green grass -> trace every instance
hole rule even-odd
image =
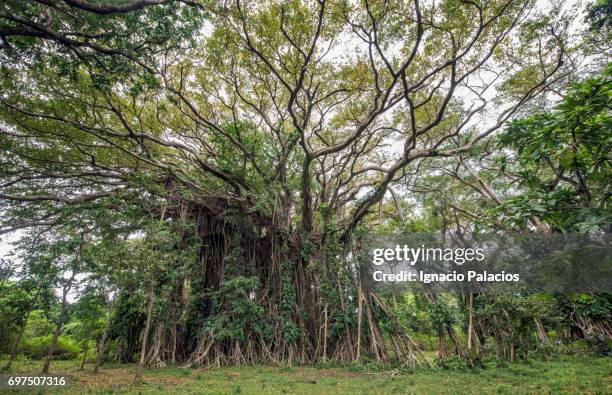
[[[53,361],[52,373],[66,375],[69,386],[57,392],[72,394],[96,393],[101,394],[152,394],[161,392],[187,394],[388,394],[396,393],[407,394],[551,394],[567,393],[580,394],[612,394],[612,359],[580,356],[563,356],[553,361],[535,361],[511,364],[504,367],[481,369],[473,372],[446,370],[416,370],[399,372],[394,370],[370,371],[357,371],[347,368],[281,367],[264,366],[244,367],[232,367],[216,369],[168,367],[147,370],[143,383],[133,384],[134,365],[108,365],[97,375],[91,374],[91,366],[87,365],[85,371],[77,371],[78,361]],[[41,362],[22,360],[15,363],[12,374],[23,373],[38,374]],[[32,390],[23,390],[29,393],[39,393]]]

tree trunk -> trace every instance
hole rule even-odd
[[[538,317],[534,317],[534,321],[536,325],[536,331],[540,342],[544,343],[548,341],[548,335],[546,331],[540,318]]]
[[[361,285],[361,281],[359,282],[358,297],[358,304],[357,327],[357,346],[355,362],[360,359],[361,347],[361,327],[362,323],[363,305],[363,298]]]
[[[556,337],[557,341],[564,342],[565,342],[566,338],[566,334],[565,329],[561,324],[559,321],[555,321],[555,327]]]
[[[62,327],[67,314],[68,307],[67,296],[72,286],[73,281],[76,274],[76,270],[73,270],[70,278],[67,283],[63,286],[62,293],[62,309],[56,325],[54,333],[48,348],[46,359],[42,370],[42,374],[48,374],[49,372],[51,360],[56,347],[59,336],[60,336]]]
[[[135,378],[134,382],[141,380],[144,372],[144,366],[146,354],[146,349],[147,345],[148,335],[150,328],[152,311],[153,287],[152,285],[148,287],[147,296],[147,315],[144,333],[142,342],[138,368]]]
[[[105,351],[107,338],[108,338],[108,334],[110,323],[112,316],[112,312],[115,302],[114,298],[109,304],[108,312],[106,317],[105,322],[103,333],[98,348],[94,370],[94,373],[98,373],[100,367],[102,362],[103,355]]]
[[[29,316],[30,315],[32,310],[29,310],[26,315],[24,319],[24,321],[20,329],[18,336],[13,345],[8,362],[4,369],[5,371],[9,371],[14,360],[16,356],[18,348],[18,346],[24,334],[27,323]]]
[[[25,331],[29,317],[38,299],[38,296],[40,292],[41,288],[39,287],[33,299],[32,306],[27,312],[25,316],[17,338],[14,343],[7,364],[4,369],[5,371],[9,371],[17,353],[18,347]]]
[[[58,339],[60,335],[63,324],[64,317],[64,311],[63,308],[59,318],[52,338],[48,348],[47,354],[44,365],[42,370],[42,374],[48,374],[49,372],[52,356],[56,347]]]
[[[323,339],[323,362],[325,363],[327,360],[327,328],[328,324],[327,309],[327,304],[325,304],[324,311],[324,318]]]
[[[438,353],[438,357],[440,360],[444,360],[447,356],[446,341],[446,337],[442,328],[440,327],[436,330],[438,331],[439,345]]]
[[[468,319],[467,342],[467,348],[468,352],[470,352],[472,348],[472,344],[473,324],[473,294],[471,291],[469,294],[469,300],[468,311],[469,315]]]
[[[85,346],[83,358],[81,363],[80,368],[79,370],[83,370],[84,368],[85,363],[89,347],[89,338],[88,338],[85,343]]]
[[[176,364],[176,360],[177,342],[177,325],[176,320],[173,325],[171,333],[172,335],[171,357],[171,362],[173,365]]]

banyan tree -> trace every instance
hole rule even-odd
[[[71,223],[74,216],[90,212],[86,225],[96,240],[98,222],[117,229],[141,214],[173,231],[171,250],[194,250],[188,263],[158,255],[154,270],[176,268],[178,275],[157,275],[147,286],[144,359],[146,363],[241,364],[261,361],[307,363],[322,360],[354,360],[366,356],[379,361],[395,359],[406,365],[428,364],[381,297],[360,282],[359,235],[368,229],[363,226],[384,200],[397,202],[406,179],[416,175],[426,159],[459,156],[490,136],[527,103],[566,76],[568,51],[563,22],[535,13],[533,1],[513,0],[463,1],[250,1],[152,2],[145,7],[106,10],[87,7],[88,1],[59,1],[57,7],[72,8],[88,17],[82,31],[69,32],[72,17],[41,1],[28,2],[34,9],[29,19],[0,7],[6,26],[0,28],[4,41],[0,97],[2,232],[33,227],[48,232]],[[99,18],[135,11],[137,20],[159,22],[149,29],[123,30],[106,41]],[[148,231],[134,226],[123,239],[135,239]],[[128,209],[137,205],[147,208],[145,214]],[[117,217],[98,215],[102,207]],[[126,298],[133,288],[116,290]]]

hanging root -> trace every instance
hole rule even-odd
[[[390,310],[381,298],[375,293],[371,292],[370,296],[387,316],[389,318],[396,324],[395,326],[398,330],[394,333],[390,334],[396,352],[396,356],[403,366],[409,366],[414,367],[418,365],[421,367],[426,366],[431,368],[431,365],[422,352],[419,346],[414,341],[405,331],[397,318]]]

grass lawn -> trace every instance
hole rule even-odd
[[[136,385],[132,383],[136,365],[108,365],[97,375],[91,373],[92,366],[86,365],[85,371],[77,371],[78,361],[53,361],[51,373],[66,376],[67,387],[51,391],[72,394],[99,393],[134,394],[150,394],[163,392],[189,394],[385,394],[395,393],[416,394],[448,394],[509,393],[552,394],[565,393],[612,394],[612,359],[580,356],[564,356],[557,360],[510,364],[504,367],[481,369],[474,372],[447,370],[379,371],[354,371],[348,368],[285,367],[262,366],[214,369],[170,367],[146,370],[144,382]],[[41,365],[41,361],[17,361],[11,374],[27,373],[31,375],[37,375]],[[27,389],[13,391],[17,393],[39,393],[39,390]],[[0,390],[7,391],[5,381]],[[1,379],[8,380],[5,373]],[[52,390],[42,390],[46,394]]]

